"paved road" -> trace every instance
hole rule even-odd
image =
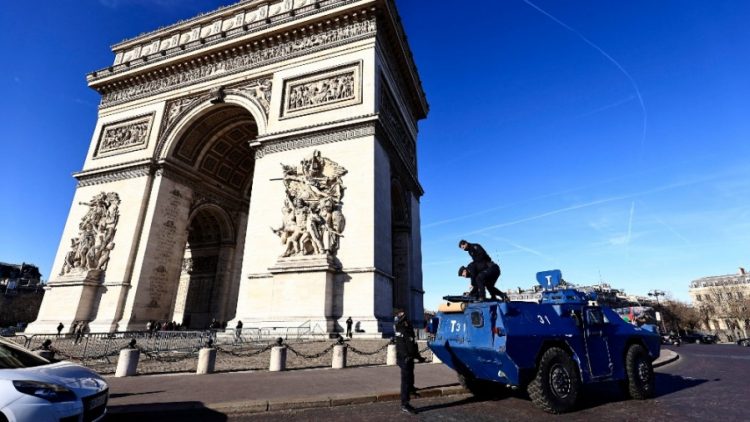
[[[632,420],[647,421],[712,419],[717,420],[748,420],[747,393],[750,389],[750,348],[744,348],[734,345],[690,345],[674,348],[682,357],[676,362],[657,369],[657,398],[645,401],[626,400],[615,385],[600,386],[586,391],[586,396],[576,411],[565,416],[565,420]],[[202,419],[221,421],[329,420],[338,421],[426,420],[449,421],[548,420],[550,416],[534,408],[530,401],[520,393],[509,397],[486,401],[476,401],[468,396],[457,396],[414,400],[413,404],[422,410],[418,416],[405,415],[399,411],[397,402],[393,402],[331,408],[276,412],[269,412],[250,416],[234,417],[217,414],[205,414]]]

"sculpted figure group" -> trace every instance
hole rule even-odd
[[[119,196],[114,192],[107,193],[103,192],[93,197],[88,203],[81,203],[81,205],[88,205],[89,209],[79,224],[79,236],[71,240],[71,249],[66,255],[62,270],[60,275],[68,274],[75,271],[106,270],[110,254],[115,245],[113,241],[119,216],[118,208],[120,203]]]
[[[302,160],[298,166],[282,165],[284,174],[282,179],[286,193],[286,197],[282,210],[283,218],[281,227],[273,230],[280,238],[284,248],[282,256],[336,254],[345,225],[345,219],[341,211],[344,188],[341,177],[347,173],[345,169],[329,159],[322,157],[319,151],[314,151],[310,157]]]

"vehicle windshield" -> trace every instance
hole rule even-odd
[[[0,340],[0,369],[13,369],[33,367],[49,364],[50,362],[19,347],[14,346],[4,341]]]

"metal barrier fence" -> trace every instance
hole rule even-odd
[[[215,339],[217,333],[210,331],[159,331],[154,333],[142,332],[88,333],[78,336],[70,334],[64,335],[49,334],[19,335],[10,336],[6,338],[31,350],[40,349],[46,340],[51,340],[55,350],[65,358],[83,361],[103,359],[109,361],[109,358],[118,354],[120,350],[128,345],[132,339],[136,340],[138,347],[152,354],[179,353],[194,354],[211,339]]]

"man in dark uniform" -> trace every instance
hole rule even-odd
[[[502,300],[507,300],[507,296],[501,291],[495,287],[496,282],[500,275],[500,270],[499,265],[491,261],[489,268],[482,273],[481,277],[475,276],[474,269],[475,267],[473,262],[466,266],[460,267],[458,273],[459,276],[472,279],[472,291],[468,294],[472,294],[476,291],[476,287],[475,283],[481,282],[489,292],[492,300],[497,300],[498,296]]]
[[[395,314],[394,323],[397,363],[400,369],[401,377],[400,395],[401,403],[401,410],[406,413],[415,414],[417,413],[416,409],[410,405],[410,394],[418,395],[414,383],[414,359],[425,360],[419,354],[414,328],[403,309],[396,309]]]
[[[493,262],[482,246],[477,243],[471,243],[465,240],[460,240],[459,247],[463,250],[467,251],[472,258],[472,262],[469,266],[471,269],[470,273],[473,289],[473,295],[480,300],[485,299],[485,281],[490,280],[494,274],[495,270],[492,266]],[[495,265],[497,273],[492,283],[499,277],[499,266]]]

